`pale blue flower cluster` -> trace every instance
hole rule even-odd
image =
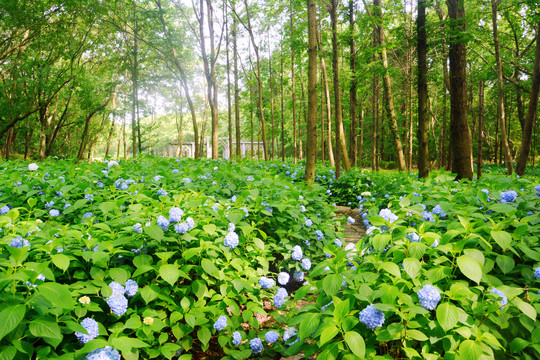
[[[138,291],[138,285],[134,280],[130,279],[126,281],[125,286],[125,294],[130,298],[134,296]]]
[[[441,298],[440,293],[438,289],[431,285],[428,284],[421,288],[417,293],[421,307],[428,310],[434,310],[437,306]]]
[[[106,346],[106,347],[94,350],[87,355],[86,360],[121,360],[121,358],[119,353],[116,349],[109,347],[111,346]]]
[[[509,190],[511,191],[500,192],[501,200],[500,199],[499,203],[504,203],[513,202],[516,200],[517,196],[517,192],[515,191]]]
[[[391,210],[387,208],[380,210],[379,215],[380,216],[390,223],[392,223],[398,219],[398,216],[394,214],[393,214]]]
[[[181,220],[182,215],[184,214],[183,210],[178,207],[172,207],[169,211],[169,221],[172,222],[180,222]]]
[[[94,217],[94,214],[92,212],[89,212],[85,213],[82,217],[81,223],[83,221],[84,221],[85,218],[89,218]]]
[[[259,285],[264,289],[268,289],[274,286],[275,285],[275,281],[274,280],[263,276],[259,280]]]
[[[0,208],[0,215],[4,215],[8,213],[10,210],[9,206],[7,205],[5,205]]]
[[[294,341],[288,341],[291,339],[297,334],[297,331],[295,327],[290,327],[284,332],[283,337],[284,342],[289,346],[294,344],[298,342],[299,340],[298,336]]]
[[[495,288],[491,288],[490,292],[499,296],[502,298],[499,302],[501,305],[500,310],[504,310],[503,309],[508,302],[508,299],[506,295],[501,291]]]
[[[285,298],[289,295],[288,294],[285,288],[279,288],[276,294],[273,299],[274,301],[274,306],[278,308],[280,308],[283,304],[285,302]]]
[[[277,332],[273,331],[268,331],[265,335],[265,339],[267,343],[271,344],[276,342],[279,338],[279,334]]]
[[[259,338],[257,337],[249,341],[249,343],[252,354],[258,354],[262,352],[263,348],[262,340]]]
[[[540,267],[538,267],[534,269],[534,275],[537,280],[540,280]]]
[[[301,264],[303,269],[307,271],[308,269],[309,271],[311,267],[311,263],[310,259],[306,258],[305,258],[301,260]]]
[[[410,242],[419,242],[420,238],[418,234],[416,232],[412,232],[404,235]]]
[[[360,322],[366,325],[369,329],[374,330],[378,327],[381,327],[385,321],[385,317],[383,312],[379,310],[373,305],[369,305],[364,309],[360,312],[359,318]]]
[[[216,321],[213,326],[216,330],[220,331],[224,329],[227,325],[227,320],[226,316],[222,315]]]
[[[535,188],[536,192],[537,191],[536,195],[540,197],[540,185],[537,185]]]
[[[311,227],[313,224],[312,220],[310,219],[306,219],[305,224],[307,227]]]
[[[163,231],[167,231],[170,223],[168,219],[161,215],[160,215],[157,220],[157,225],[161,227]]]
[[[317,237],[317,240],[320,241],[324,238],[324,235],[322,231],[320,230],[316,230],[315,233]]]
[[[442,209],[440,206],[441,205],[437,205],[433,208],[432,213],[438,215],[439,215],[440,218],[445,218],[447,215]]]
[[[340,239],[338,238],[337,237],[334,241],[334,244],[338,247],[342,247],[342,243]]]
[[[46,202],[45,205],[45,209],[48,209],[52,207],[53,205],[54,207],[54,201],[51,200],[50,202]]]
[[[141,223],[137,223],[133,225],[133,229],[135,233],[141,234],[143,230],[142,227]]]
[[[18,236],[12,240],[9,246],[16,248],[28,247],[31,245],[29,241],[20,236]]]
[[[157,192],[157,195],[160,196],[167,196],[168,192],[167,194],[167,191],[163,189],[159,189]]]
[[[224,241],[224,245],[232,249],[236,248],[238,246],[239,240],[238,234],[237,234],[233,231],[229,231],[225,237]]]
[[[422,217],[423,217],[425,221],[429,221],[434,222],[434,218],[432,213],[425,210],[422,213]]]
[[[354,224],[355,223],[355,219],[350,216],[347,218],[347,222],[351,224]]]
[[[112,295],[107,299],[107,303],[114,314],[118,316],[122,316],[127,310],[128,304],[128,299],[123,295],[127,294],[130,297],[134,296],[138,290],[138,286],[135,281],[129,279],[126,283],[126,288],[116,282],[111,282],[109,285],[113,291]]]
[[[293,274],[293,279],[298,282],[302,282],[304,279],[304,272],[300,271],[295,271]]]
[[[237,346],[241,343],[242,339],[242,335],[237,331],[236,331],[232,334],[233,337],[232,341],[233,345]]]
[[[300,261],[302,259],[303,255],[303,254],[302,250],[300,246],[297,245],[293,247],[292,252],[291,258],[296,261]]]
[[[55,209],[51,209],[49,212],[49,215],[52,217],[56,217],[60,215],[59,210]]]
[[[286,285],[289,281],[290,275],[286,272],[280,272],[278,275],[278,283],[282,285]]]
[[[82,320],[81,325],[84,327],[88,334],[84,334],[79,332],[75,332],[75,335],[79,341],[83,344],[85,344],[90,341],[96,338],[97,337],[99,332],[98,327],[98,323],[94,320],[91,318],[86,318]]]

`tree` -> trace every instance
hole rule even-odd
[[[418,126],[417,130],[418,148],[418,169],[420,178],[424,178],[428,176],[429,172],[429,158],[427,132],[428,111],[427,110],[428,91],[427,82],[427,63],[426,58],[427,54],[426,15],[426,0],[418,0],[418,6],[417,29],[418,45],[417,43],[418,63]]]
[[[450,113],[451,117],[450,122],[450,130],[452,154],[452,172],[456,173],[456,179],[462,179],[466,178],[472,180],[473,175],[472,156],[472,138],[471,133],[467,119],[467,89],[466,66],[466,42],[464,35],[466,29],[464,0],[447,0],[448,13],[451,20],[449,42],[450,75],[450,90],[451,106]]]
[[[317,71],[317,30],[316,11],[315,0],[308,0],[308,54],[309,58],[308,69],[308,113],[307,126],[306,149],[306,156],[305,179],[308,183],[314,181],[314,175],[317,152]]]

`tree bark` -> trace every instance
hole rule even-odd
[[[524,174],[531,147],[533,131],[535,126],[540,90],[540,21],[539,21],[536,28],[536,42],[534,66],[528,111],[524,123],[521,140],[521,145],[516,166],[516,173],[520,176]]]
[[[500,52],[500,48],[498,35],[497,14],[498,0],[491,0],[492,14],[493,36],[494,42],[497,73],[497,93],[498,97],[497,104],[497,112],[498,120],[501,125],[501,141],[508,175],[511,175],[513,171],[513,162],[509,147],[506,126],[506,118],[504,102],[503,81],[503,72]]]
[[[483,118],[484,96],[484,84],[483,80],[479,80],[479,93],[478,116],[478,144],[477,167],[477,179],[481,178],[482,171],[483,157]]]
[[[349,40],[350,50],[350,61],[351,81],[349,94],[350,104],[350,117],[351,121],[350,144],[350,161],[352,166],[356,166],[358,157],[357,153],[358,149],[357,140],[357,87],[356,64],[355,32],[354,29],[355,22],[354,15],[354,0],[349,0],[349,26],[350,36]]]
[[[471,133],[467,119],[467,90],[466,67],[466,45],[464,37],[466,28],[465,17],[464,0],[447,0],[449,16],[452,21],[450,28],[450,40],[449,57],[450,61],[451,115],[450,130],[452,153],[452,172],[456,173],[456,180],[465,178],[472,180],[473,175],[472,156],[472,142]]]
[[[233,17],[233,49],[234,77],[234,95],[235,117],[235,123],[236,145],[236,156],[238,160],[242,158],[241,149],[241,142],[240,119],[240,104],[238,78],[238,65],[237,32],[237,21],[236,17]],[[232,2],[233,10],[234,13],[234,2]]]
[[[314,180],[314,174],[317,157],[317,70],[317,30],[316,11],[315,0],[308,0],[308,106],[307,127],[305,180],[312,183]]]
[[[296,165],[298,156],[297,141],[297,134],[296,111],[296,101],[295,78],[295,72],[294,65],[295,67],[294,46],[294,39],[293,16],[293,1],[291,0],[289,5],[290,7],[290,20],[291,42],[291,81],[292,103],[292,109],[293,131],[293,161]]]
[[[417,26],[418,42],[417,46],[418,64],[418,126],[417,131],[418,147],[418,178],[426,178],[429,173],[429,155],[427,133],[427,124],[428,118],[427,103],[428,97],[427,74],[427,63],[426,59],[427,55],[426,13],[426,0],[418,0],[418,7]]]

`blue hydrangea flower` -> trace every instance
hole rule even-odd
[[[295,327],[290,327],[284,332],[283,339],[287,346],[288,345],[289,346],[294,344],[299,341],[299,339],[296,335],[296,339],[293,341],[288,341],[291,339],[297,334],[297,331]]]
[[[54,207],[54,201],[51,200],[50,202],[46,202],[45,205],[45,209],[48,209],[52,207],[53,205]]]
[[[331,301],[330,302],[325,305],[324,304],[321,308],[321,311],[324,312],[326,308],[334,303],[335,302]]]
[[[342,247],[342,243],[340,239],[338,238],[337,237],[334,241],[334,244],[338,247]]]
[[[354,224],[355,223],[355,219],[350,216],[347,218],[347,222],[351,224]]]
[[[278,276],[278,283],[282,285],[286,285],[289,281],[290,275],[286,272],[280,272]]]
[[[93,200],[94,195],[92,194],[85,194],[84,197],[84,199],[88,200],[88,202],[92,202]]]
[[[306,209],[304,205],[301,205],[300,208],[301,213],[302,212],[306,212]]]
[[[279,336],[277,332],[273,331],[268,331],[265,335],[265,339],[267,343],[272,344],[270,343],[275,343],[279,338]]]
[[[64,210],[71,206],[71,204],[67,203],[64,205]]]
[[[385,317],[383,312],[379,310],[373,305],[369,305],[364,309],[360,312],[359,319],[362,323],[366,325],[369,329],[374,330],[378,327],[381,327],[385,321]]]
[[[411,242],[419,242],[420,238],[418,234],[416,232],[413,232],[405,234],[405,237]]]
[[[252,182],[250,181],[254,181],[254,177],[250,175],[250,176],[247,177],[246,180]]]
[[[387,208],[380,210],[379,215],[380,216],[390,223],[392,223],[398,219],[398,216],[394,214],[393,214],[391,210]]]
[[[439,240],[436,239],[431,246],[432,248],[436,248],[439,244]]]
[[[125,293],[128,297],[132,297],[137,293],[138,289],[138,285],[134,280],[130,279],[126,281],[125,286]]]
[[[83,222],[85,218],[89,218],[94,217],[94,214],[92,212],[88,212],[86,213],[82,216],[82,220]]]
[[[0,215],[4,215],[8,213],[10,210],[9,206],[7,205],[5,205],[0,208]]]
[[[287,292],[284,288],[280,288],[276,294],[273,299],[274,301],[274,305],[276,308],[280,308],[283,304],[285,302],[285,298],[288,296]]]
[[[500,199],[499,203],[504,203],[513,202],[516,200],[517,196],[517,192],[515,191],[509,190],[511,191],[500,192],[501,200]]]
[[[176,233],[182,234],[186,233],[189,229],[187,222],[182,222],[184,223],[175,224],[174,228]]]
[[[226,235],[224,241],[224,245],[230,248],[230,249],[234,249],[238,245],[239,241],[239,237],[233,230]]]
[[[128,301],[126,297],[122,294],[117,293],[117,294],[112,293],[114,294],[107,300],[107,303],[114,314],[118,316],[122,316],[127,310],[128,305]]]
[[[322,231],[320,230],[316,230],[315,233],[317,237],[317,240],[320,241],[324,238],[324,235]]]
[[[540,280],[540,267],[538,267],[534,269],[534,275],[537,280]]]
[[[537,191],[536,195],[540,197],[540,185],[537,185],[535,188],[536,192]]]
[[[157,192],[157,195],[160,196],[167,196],[168,192],[167,194],[167,191],[163,189],[159,189]]]
[[[172,222],[180,222],[181,220],[181,218],[184,213],[179,207],[174,207],[169,210],[169,221]]]
[[[300,261],[301,260],[303,255],[302,250],[300,246],[297,245],[293,247],[291,258],[296,261]]]
[[[293,274],[293,279],[298,282],[302,282],[304,279],[304,272],[300,271],[295,271]]]
[[[236,331],[232,334],[233,338],[232,341],[233,345],[237,346],[241,343],[242,339],[242,336],[240,332]]]
[[[235,224],[233,223],[229,223],[228,226],[228,232],[234,231],[235,229]]]
[[[302,268],[307,271],[310,270],[311,266],[311,262],[310,259],[306,258],[303,258],[301,261]]]
[[[137,223],[133,225],[133,229],[136,233],[141,234],[143,230],[142,227],[141,223]]]
[[[310,219],[306,219],[305,224],[307,227],[311,227],[313,224],[312,220]]]
[[[109,285],[113,291],[113,295],[112,296],[119,294],[123,295],[124,293],[125,295],[125,288],[121,285],[119,283],[112,281]]]
[[[96,186],[100,187],[101,188],[102,188],[106,185],[102,182],[97,182]]]
[[[419,299],[420,305],[424,308],[428,310],[433,310],[437,307],[438,303],[441,299],[440,293],[438,289],[431,285],[427,284],[421,289],[417,293]]]
[[[425,221],[429,221],[433,222],[434,220],[433,214],[430,212],[424,210],[422,213],[422,215]]]
[[[226,316],[222,315],[216,321],[213,326],[214,326],[215,329],[219,331],[223,330],[227,325],[227,320]]]
[[[495,288],[491,288],[490,292],[499,296],[502,298],[499,302],[501,305],[501,306],[500,310],[504,310],[503,309],[508,302],[507,296],[501,291]]]
[[[88,333],[89,334],[84,334],[79,332],[75,332],[75,335],[82,344],[85,344],[90,341],[96,338],[97,337],[99,332],[98,327],[98,323],[94,320],[91,318],[86,318],[82,320],[81,325],[85,328]]]
[[[243,207],[239,209],[242,210],[245,212],[245,216],[242,218],[244,219],[248,217],[249,216],[249,212],[247,208]]]
[[[16,248],[28,247],[30,246],[30,242],[22,237],[20,235],[12,240],[9,246]]]
[[[160,215],[157,220],[157,225],[161,227],[163,231],[167,231],[169,226],[169,220],[163,216],[161,215]]]
[[[249,343],[252,354],[258,354],[262,352],[263,348],[262,340],[259,338],[257,337],[249,341]]]
[[[188,230],[190,230],[194,228],[195,227],[195,223],[193,219],[190,217],[189,216],[186,220],[186,222],[188,226]]]
[[[263,276],[259,280],[259,285],[264,289],[268,289],[274,286],[275,285],[275,281],[274,280]]]
[[[119,353],[116,349],[109,347],[111,346],[106,346],[106,347],[94,350],[87,355],[86,360],[121,360],[121,358]]]
[[[51,209],[49,212],[49,215],[52,217],[56,217],[60,215],[59,210],[55,209]]]

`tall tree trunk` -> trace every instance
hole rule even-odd
[[[479,92],[478,115],[478,144],[477,167],[477,179],[481,178],[482,171],[483,157],[483,118],[484,96],[484,84],[483,80],[479,80]]]
[[[324,56],[321,56],[321,66],[323,78],[325,99],[326,101],[326,108],[327,130],[327,140],[328,156],[331,168],[335,166],[334,153],[332,142],[332,126],[331,107],[330,92],[327,73],[326,65],[325,61]]]
[[[504,103],[503,80],[503,72],[500,52],[500,48],[498,35],[497,14],[498,0],[491,0],[492,13],[493,36],[494,40],[495,54],[497,70],[497,92],[498,96],[497,105],[497,112],[498,120],[501,125],[501,141],[508,175],[511,175],[513,171],[513,162],[508,142],[506,127],[506,117]]]
[[[336,176],[338,178],[341,174],[341,160],[343,157],[343,165],[344,171],[348,171],[350,168],[350,163],[347,150],[342,119],[342,109],[339,78],[339,68],[338,59],[339,53],[337,37],[337,14],[338,0],[332,0],[331,5],[332,42],[333,57],[332,64],[333,68],[334,98],[335,125],[336,129],[336,154],[335,158]]]
[[[226,34],[226,55],[227,77],[227,92],[228,114],[228,123],[229,145],[229,159],[233,160],[235,154],[233,150],[233,131],[232,120],[231,97],[231,91],[230,68],[229,45],[230,40],[229,37],[229,32],[228,17],[226,13],[225,14],[226,4],[227,0],[225,0],[223,17],[225,18]]]
[[[464,37],[466,28],[465,17],[464,0],[447,0],[449,16],[452,21],[450,36],[450,43],[449,56],[450,60],[451,106],[451,123],[450,123],[452,154],[452,172],[457,174],[456,179],[461,179],[465,178],[472,180],[473,175],[472,156],[472,142],[471,133],[467,119],[467,90],[466,67],[466,45]]]
[[[378,22],[375,26],[377,33],[377,45],[380,45],[380,54],[384,70],[383,81],[383,86],[385,106],[386,111],[390,124],[390,128],[393,134],[394,145],[396,153],[398,169],[401,171],[406,169],[405,159],[399,133],[399,129],[396,115],[394,107],[393,96],[391,86],[391,81],[388,69],[388,62],[386,50],[386,42],[382,25],[382,19],[381,0],[374,0],[373,3],[375,8],[374,9],[375,13],[378,18]]]
[[[135,20],[135,25],[133,41],[133,49],[132,53],[133,61],[131,70],[132,90],[132,116],[131,120],[132,134],[132,143],[133,157],[136,157],[137,153],[137,142],[138,108],[138,59],[138,33],[137,24]],[[134,13],[136,14],[135,2],[134,5]],[[139,137],[139,144],[140,142],[140,135]],[[82,158],[79,155],[78,158]]]
[[[352,166],[357,166],[357,153],[358,149],[357,144],[357,87],[356,62],[355,34],[354,27],[355,23],[354,14],[354,0],[349,0],[349,26],[350,36],[349,40],[350,50],[350,63],[351,79],[349,99],[350,99],[350,117],[351,121],[350,144],[350,161]]]
[[[305,179],[308,182],[314,182],[314,174],[317,155],[317,25],[315,0],[308,0],[308,109],[307,126],[306,149],[306,156]]]
[[[116,106],[116,93],[114,93],[112,100],[112,116],[111,127],[108,135],[106,148],[105,157],[109,156],[110,147],[114,130],[115,121],[116,113],[115,114]]]
[[[233,17],[233,46],[234,80],[234,95],[235,117],[235,123],[236,145],[236,155],[237,159],[242,159],[241,146],[241,141],[240,118],[240,104],[238,78],[238,60],[237,37],[237,21],[236,17]],[[234,2],[232,2],[233,10],[234,13]]]
[[[284,53],[282,48],[281,54],[282,53],[280,60],[281,64],[281,116],[281,150],[282,162],[286,161],[285,160],[285,155],[284,122],[284,83],[283,78],[284,72],[283,55]]]
[[[372,147],[372,170],[378,171],[378,156],[379,156],[378,152],[379,148],[378,143],[378,135],[379,137],[378,130],[378,103],[379,99],[378,88],[379,79],[377,73],[373,72],[372,97],[372,119],[373,123],[372,130],[373,134],[372,139],[373,140]]]
[[[274,100],[273,76],[272,69],[272,59],[270,45],[268,51],[269,75],[269,84],[270,96],[271,118],[271,143],[270,152],[269,156],[272,161],[275,155],[275,123]],[[270,33],[268,33],[268,43],[270,43]]]
[[[419,0],[418,3],[417,29],[418,37],[417,51],[418,55],[418,127],[417,131],[418,145],[418,164],[419,178],[426,178],[429,173],[429,155],[427,133],[427,124],[428,118],[427,103],[428,97],[427,74],[427,60],[426,62],[427,50],[426,19],[426,0]]]
[[[363,123],[364,119],[364,115],[363,94],[360,98],[359,108],[358,115],[358,126],[360,130],[359,136],[358,147],[357,155],[358,159],[358,166],[362,168],[363,153],[364,135]]]
[[[516,166],[516,173],[520,176],[524,174],[531,147],[533,132],[534,127],[535,129],[536,115],[538,106],[540,87],[540,21],[539,21],[536,28],[536,42],[534,66],[528,111],[524,123],[521,140],[521,145]]]
[[[298,156],[297,141],[297,134],[296,111],[296,102],[295,79],[295,73],[294,40],[293,15],[293,1],[291,0],[289,4],[290,8],[290,20],[291,42],[291,81],[292,103],[292,109],[293,131],[293,161],[296,165]]]

